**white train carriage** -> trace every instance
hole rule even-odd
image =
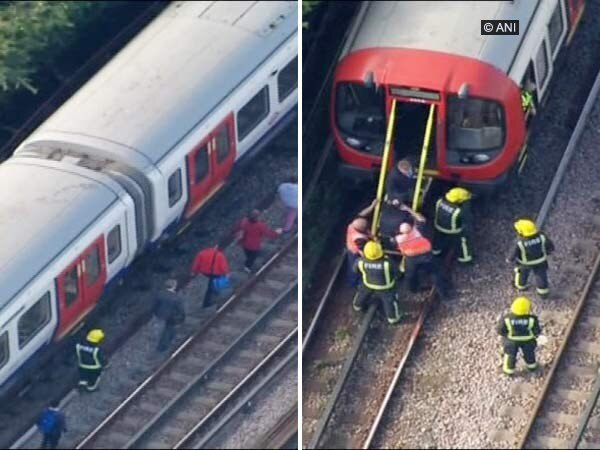
[[[0,251],[0,388],[3,392],[24,377],[46,345],[59,340],[76,330],[101,297],[104,287],[132,262],[135,256],[167,234],[181,227],[223,184],[237,161],[263,146],[273,134],[294,118],[297,101],[297,1],[174,2],[68,101],[21,144],[12,158],[0,167],[0,188],[5,194],[0,201],[0,232],[5,239]]]

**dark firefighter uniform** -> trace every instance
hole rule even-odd
[[[466,202],[470,197],[470,193],[462,188],[453,188],[447,193],[445,198],[440,198],[436,203],[434,224],[435,228],[432,253],[436,255],[446,254],[449,250],[454,249],[458,252],[458,261],[462,263],[468,263],[472,261],[472,255],[470,247],[470,242],[472,218],[470,205]],[[458,194],[454,193],[458,190]]]
[[[554,246],[550,239],[543,233],[537,232],[533,236],[527,237],[519,236],[515,250],[510,259],[511,260],[516,260],[517,265],[514,269],[514,284],[517,289],[524,290],[528,287],[527,283],[530,273],[533,272],[536,282],[536,292],[542,297],[549,295],[549,286],[547,274],[548,268],[548,255],[554,250]]]
[[[503,372],[509,375],[514,374],[517,354],[520,348],[528,370],[533,371],[537,369],[537,365],[535,352],[537,344],[537,338],[541,332],[540,325],[537,316],[528,313],[520,315],[512,312],[503,317],[498,325],[497,329],[500,335],[504,336],[504,349]]]
[[[86,342],[76,344],[76,351],[80,376],[79,387],[91,392],[97,389],[100,376],[102,372],[105,362],[104,356],[99,344],[104,335],[92,334],[93,331],[100,331],[98,330],[93,330],[89,333]]]
[[[366,309],[368,302],[372,298],[380,299],[383,304],[384,310],[386,314],[388,323],[395,324],[401,320],[401,316],[397,299],[396,282],[393,272],[392,265],[387,257],[383,256],[383,252],[381,250],[381,256],[373,259],[369,259],[367,245],[365,249],[366,258],[361,258],[357,260],[354,267],[356,271],[360,273],[362,277],[362,283],[358,288],[352,305],[357,312]]]

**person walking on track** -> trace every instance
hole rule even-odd
[[[177,281],[174,279],[168,279],[165,283],[165,290],[158,293],[154,307],[154,315],[164,322],[164,327],[160,337],[157,349],[160,352],[166,351],[169,347],[175,336],[176,332],[176,326],[182,324],[185,320],[185,312],[182,299],[177,293]]]
[[[56,449],[63,433],[67,431],[65,414],[59,409],[59,402],[54,399],[47,408],[44,409],[38,418],[37,425],[38,428],[43,435],[42,449]]]
[[[105,365],[105,360],[104,355],[100,346],[105,337],[104,332],[100,329],[93,329],[87,334],[86,341],[76,344],[76,352],[78,363],[80,377],[79,382],[80,389],[90,392],[97,390],[99,380]]]
[[[518,238],[515,250],[507,260],[508,263],[516,260],[516,266],[514,269],[514,285],[519,291],[525,291],[530,287],[527,283],[530,273],[533,272],[536,283],[536,293],[542,298],[549,296],[549,286],[547,273],[548,269],[548,255],[553,252],[554,246],[552,242],[543,232],[539,232],[535,224],[532,220],[524,218],[514,222],[514,228],[518,235]]]
[[[402,316],[399,309],[396,287],[396,280],[392,266],[389,260],[384,254],[381,244],[375,241],[368,241],[364,248],[364,257],[359,258],[355,263],[354,270],[362,275],[362,283],[358,288],[353,300],[353,307],[355,311],[363,311],[371,298],[382,301],[388,323],[395,324],[401,320]]]
[[[249,215],[241,220],[233,230],[234,234],[239,234],[239,238],[241,245],[246,257],[244,269],[248,273],[252,272],[254,263],[261,250],[262,244],[264,238],[275,239],[283,233],[281,228],[273,230],[264,222],[260,220],[260,211],[254,208]]]
[[[228,262],[226,257],[217,244],[213,247],[199,251],[195,257],[191,270],[191,275],[195,276],[202,273],[208,280],[204,298],[201,305],[204,309],[213,305],[213,297],[218,291],[214,284],[216,279],[228,276],[230,270]]]
[[[535,371],[538,366],[535,353],[538,337],[541,333],[541,328],[537,316],[531,314],[531,303],[529,298],[523,296],[515,299],[512,304],[511,308],[511,312],[502,317],[496,329],[504,339],[504,343],[503,372],[508,375],[514,374],[517,354],[521,349],[528,371]]]
[[[297,218],[298,202],[298,188],[297,179],[294,177],[290,177],[286,182],[279,185],[277,189],[277,193],[280,201],[284,206],[285,208],[283,228],[283,233],[291,233]]]
[[[435,209],[433,248],[432,253],[435,255],[443,255],[450,251],[457,251],[458,255],[458,261],[462,263],[470,263],[472,260],[472,254],[470,246],[470,241],[472,233],[472,216],[469,201],[471,198],[471,193],[465,189],[460,187],[456,187],[449,190],[443,198],[438,199]]]
[[[369,217],[372,213],[378,200],[376,198],[369,206],[360,211],[348,226],[346,232],[346,250],[348,273],[348,282],[353,287],[357,287],[360,281],[359,274],[353,271],[354,263],[363,255],[363,250],[366,243],[370,240]]]

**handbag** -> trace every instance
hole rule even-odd
[[[228,275],[222,275],[215,278],[213,274],[215,261],[217,255],[217,251],[215,251],[211,265],[210,274],[212,286],[213,290],[214,290],[218,293],[230,287],[231,283]]]

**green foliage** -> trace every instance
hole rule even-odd
[[[44,67],[52,67],[55,59],[74,39],[78,38],[78,33],[93,18],[111,2],[104,1],[79,1],[75,2],[61,1],[15,1],[0,3],[0,86],[3,91],[14,91],[24,88],[36,94],[37,89],[32,80],[37,72]]]
[[[318,0],[304,0],[302,3],[302,11],[303,19],[307,17],[315,7],[317,4],[322,3]],[[303,26],[304,28],[308,28],[308,22],[303,22]]]

